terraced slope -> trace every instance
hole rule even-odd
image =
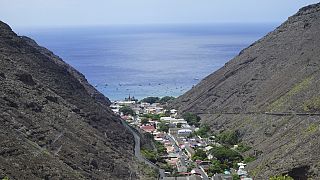
[[[17,36],[7,25],[0,21],[0,163],[0,178],[7,176],[11,179],[127,179],[131,178],[136,179],[141,177],[138,172],[133,152],[134,142],[132,134],[124,129],[118,117],[114,115],[107,105],[111,102],[91,86],[87,81],[84,76],[65,63],[58,57],[44,48],[40,47],[31,39]]]
[[[244,142],[254,147],[248,154],[258,152],[258,159],[249,165],[251,174],[259,179],[263,179],[274,174],[288,173],[297,178],[309,178],[320,179],[319,165],[320,155],[319,147],[320,139],[319,123],[320,119],[320,81],[320,4],[314,4],[301,9],[275,30],[242,51],[220,69],[205,78],[196,86],[173,102],[172,106],[178,108],[180,112],[193,112],[200,115],[204,123],[211,125],[213,131],[222,131],[228,129],[238,130]]]

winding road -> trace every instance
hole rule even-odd
[[[163,179],[163,178],[165,175],[165,171],[162,169],[161,169],[156,165],[142,156],[141,154],[140,143],[140,137],[137,133],[137,132],[132,129],[125,121],[121,119],[121,122],[124,127],[125,127],[133,134],[135,142],[135,146],[134,150],[136,158],[141,162],[143,162],[148,165],[152,167],[153,168],[157,169],[159,172],[159,179]]]
[[[167,135],[167,137],[172,143],[174,145],[175,151],[178,151],[180,156],[180,159],[185,165],[188,160],[188,157],[183,153],[181,149],[178,145],[174,139],[171,135]],[[201,174],[203,180],[209,180],[209,178],[207,174],[205,172],[203,168],[202,168],[198,165],[196,165],[196,170],[198,170]]]

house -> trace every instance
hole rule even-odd
[[[114,101],[114,104],[117,105],[124,106],[128,106],[132,107],[137,103],[134,101]]]
[[[189,145],[185,145],[185,149],[187,153],[189,158],[191,158],[195,153],[195,152]]]
[[[192,172],[191,173],[195,175],[201,175],[201,171],[198,169],[194,169],[190,171]]]
[[[209,154],[208,157],[209,160],[211,160],[215,158],[212,154]]]
[[[238,163],[236,164],[240,167],[239,168],[237,172],[238,175],[241,176],[247,176],[248,174],[246,170],[245,172],[245,168],[246,164],[242,163]]]
[[[188,129],[182,129],[178,130],[178,133],[177,134],[181,136],[187,136],[191,134],[192,132],[192,130]]]
[[[155,130],[154,126],[152,125],[147,125],[139,127],[146,132],[151,133],[152,134]]]
[[[175,120],[175,118],[169,117],[162,117],[161,116],[160,121],[164,121],[169,122],[172,120]]]
[[[175,109],[171,109],[170,112],[170,114],[176,114],[177,112],[177,110]]]
[[[210,146],[208,146],[204,148],[205,151],[209,151],[214,147]]]
[[[203,179],[199,176],[195,175],[190,175],[192,176],[178,177],[164,177],[163,180],[199,180]]]
[[[212,178],[212,180],[232,180],[233,179],[231,175],[229,174],[215,174]]]

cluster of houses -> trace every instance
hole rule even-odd
[[[142,102],[138,103],[135,98],[134,100],[128,99],[130,100],[118,101],[113,101],[110,107],[116,113],[121,115],[120,108],[124,106],[127,106],[133,109],[133,111],[137,114],[159,114],[164,113],[165,109],[163,107],[160,103],[156,103],[150,104],[151,103]],[[175,110],[171,110],[172,114],[176,114],[177,111]]]
[[[154,135],[154,139],[162,143],[165,147],[167,151],[167,155],[164,157],[167,163],[176,169],[179,174],[189,178],[200,179],[209,179],[206,172],[211,164],[210,161],[193,161],[191,160],[195,153],[195,148],[200,148],[207,152],[209,152],[212,147],[210,145],[220,146],[218,144],[208,138],[203,138],[196,136],[191,137],[190,135],[199,129],[188,124],[188,122],[183,119],[177,118],[177,112],[175,109],[171,109],[169,115],[164,117],[160,117],[160,120],[148,119],[148,123],[142,123],[141,115],[146,114],[164,114],[165,110],[161,104],[157,103],[150,104],[142,102],[138,104],[136,100],[129,99],[128,98],[124,101],[116,101],[112,103],[111,107],[114,112],[117,113],[130,124],[135,127],[138,127],[144,131]],[[118,110],[125,105],[131,107],[138,116],[125,116]],[[233,178],[227,171],[225,174],[217,174],[211,179],[228,180]],[[169,128],[168,132],[163,132],[159,130],[159,123],[165,123]],[[244,169],[245,164],[239,164],[239,173],[247,173]],[[210,160],[214,158],[211,154],[208,153],[208,159]],[[192,168],[190,168],[191,164],[195,164]],[[165,179],[170,179],[170,177],[165,177]],[[183,179],[183,177],[179,177],[179,179]]]

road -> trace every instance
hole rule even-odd
[[[280,116],[293,116],[291,115],[300,116],[320,116],[320,113],[309,113],[291,112],[240,112],[242,113],[236,112],[230,112],[212,113],[206,113],[200,112],[195,114],[204,115],[263,115]]]
[[[167,135],[166,137],[171,141],[174,146],[176,153],[178,150],[180,157],[180,161],[181,159],[182,164],[186,165],[188,161],[188,157],[184,154],[180,147],[179,147],[171,136]],[[200,172],[203,180],[209,180],[209,179],[207,175],[204,171],[203,168],[199,167],[199,164],[198,166],[197,164],[195,169]]]
[[[165,171],[162,169],[161,169],[156,165],[142,156],[141,154],[140,143],[140,137],[137,133],[137,132],[132,129],[125,121],[121,119],[121,123],[133,134],[135,142],[135,149],[134,147],[135,156],[140,162],[144,162],[146,164],[158,170],[159,170],[159,179],[163,179],[163,178],[165,175]]]

